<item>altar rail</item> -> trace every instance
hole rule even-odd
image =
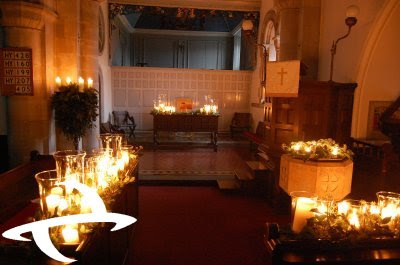
[[[138,130],[153,130],[153,122],[150,113],[153,107],[153,102],[159,94],[166,94],[170,103],[174,104],[175,98],[182,97],[191,98],[195,109],[202,107],[205,103],[204,99],[206,95],[210,95],[217,100],[220,114],[219,131],[228,131],[230,126],[232,117],[235,112],[249,112],[250,105],[249,101],[251,78],[252,71],[212,70],[194,69],[157,68],[145,67],[112,67],[112,105],[113,110],[126,110],[131,113],[135,119]]]

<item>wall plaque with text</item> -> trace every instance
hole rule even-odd
[[[23,95],[29,95],[33,96],[33,84],[32,49],[26,48],[2,48],[0,51],[0,93],[2,96]]]

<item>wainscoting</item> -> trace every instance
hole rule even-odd
[[[165,94],[170,104],[175,104],[175,98],[183,97],[192,99],[194,104],[194,109],[199,109],[205,102],[205,96],[209,95],[216,100],[219,107],[220,114],[219,127],[219,131],[228,131],[234,112],[249,112],[250,106],[249,98],[250,94],[251,75],[252,71],[214,70],[206,70],[163,68],[137,67],[112,67],[112,98],[113,110],[127,110],[135,119],[138,130],[152,130],[153,124],[153,119],[150,113],[153,107],[153,100],[157,99],[158,95]]]

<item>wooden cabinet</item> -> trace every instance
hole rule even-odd
[[[290,143],[291,141],[306,140],[317,140],[323,138],[332,138],[341,144],[349,143],[350,139],[352,116],[354,90],[358,84],[352,83],[345,84],[341,83],[313,81],[300,81],[299,94],[297,98],[271,98],[267,104],[266,110],[267,124],[268,131],[266,140],[272,150],[280,150],[282,143]]]

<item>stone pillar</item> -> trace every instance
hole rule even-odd
[[[280,19],[279,24],[280,46],[279,60],[282,61],[300,59],[298,53],[298,49],[300,45],[298,36],[299,28],[299,19],[300,9],[302,1],[298,0],[279,0],[275,2],[275,3]]]
[[[95,89],[98,90],[98,59],[99,55],[98,48],[99,28],[98,24],[99,18],[99,3],[95,0],[81,0],[80,7],[80,74],[86,81],[88,77],[94,80],[93,84]],[[99,120],[98,118],[94,125],[97,126],[88,131],[82,142],[83,149],[89,152],[98,146],[97,139],[99,132]]]
[[[80,52],[79,41],[79,34],[80,26],[79,22],[80,16],[80,0],[57,0],[57,11],[58,15],[55,32],[55,76],[60,76],[65,83],[66,76],[72,78],[73,82],[77,82],[79,71],[80,60],[79,59]],[[56,131],[56,140],[57,150],[75,149],[73,143],[66,138],[58,128]]]
[[[279,57],[280,61],[299,59],[308,66],[307,75],[302,77],[308,79],[317,79],[319,50],[320,24],[320,14],[321,0],[275,0],[275,6],[278,11],[280,19],[279,23],[280,47]]]
[[[301,26],[299,30],[299,34],[300,48],[299,46],[300,59],[308,66],[307,75],[302,77],[305,79],[310,79],[317,80],[318,74],[319,50],[320,30],[321,0],[303,0],[303,6],[301,9],[300,16]]]
[[[6,47],[27,47],[32,48],[33,76],[34,96],[12,96],[8,97],[8,136],[10,163],[13,166],[29,160],[30,151],[35,149],[42,153],[48,153],[50,146],[50,128],[51,112],[49,102],[49,94],[51,91],[46,82],[46,53],[44,47],[44,27],[45,23],[51,23],[56,16],[56,14],[44,6],[20,1],[0,2],[0,7],[2,15],[1,20],[1,24],[5,30],[5,39]]]

